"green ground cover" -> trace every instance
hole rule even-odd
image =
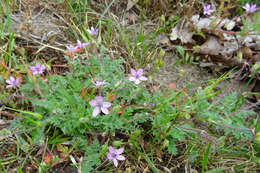
[[[1,1],[3,20],[0,27],[0,43],[1,47],[0,80],[0,172],[7,172],[110,172],[258,172],[260,168],[260,126],[257,108],[258,102],[248,104],[248,98],[256,93],[240,92],[230,89],[246,68],[246,64],[241,67],[232,67],[221,75],[208,81],[188,82],[180,89],[176,88],[177,83],[164,87],[154,82],[154,75],[164,64],[165,49],[155,42],[159,34],[170,35],[170,30],[183,18],[183,11],[176,7],[176,13],[170,17],[163,13],[169,3],[189,6],[191,1],[166,2],[147,0],[139,1],[119,1],[115,0],[93,1],[68,0],[64,1],[44,1],[45,5],[40,1]],[[42,40],[27,46],[24,42],[26,35],[31,39],[32,28],[27,21],[32,20],[35,9],[39,15],[40,10],[58,10],[51,13],[57,18],[62,19],[65,24],[63,37],[68,43],[56,44],[59,36],[46,37],[47,41]],[[259,12],[259,3],[242,0],[233,2],[227,1],[216,2],[218,9],[211,8],[210,1],[200,2],[195,1],[194,10],[204,15],[210,15],[215,12],[221,17],[224,6],[232,7],[231,17],[243,16],[246,22],[245,13],[249,16]],[[189,53],[180,43],[176,48],[176,53],[181,58],[174,66],[188,65],[193,66],[199,63],[199,59]],[[11,17],[20,10],[29,17],[19,27],[16,33],[11,26]],[[139,10],[139,16],[132,16],[126,12],[134,7]],[[119,14],[128,15],[128,24],[124,24]],[[230,81],[228,86],[217,87],[224,80]],[[255,74],[247,79],[247,85],[254,79]],[[149,20],[155,20],[157,24],[149,26]],[[254,30],[259,31],[259,25],[253,25]],[[153,68],[147,68],[151,63]],[[21,36],[24,29],[26,34]],[[196,46],[191,49],[197,51]]]

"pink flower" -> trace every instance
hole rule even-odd
[[[96,82],[92,80],[92,83],[97,87],[107,84],[105,81],[103,81],[97,80]]]
[[[205,15],[209,15],[215,10],[211,9],[211,5],[210,4],[208,5],[204,5],[203,7],[204,11],[203,14]]]
[[[136,86],[137,85],[142,81],[148,80],[147,79],[147,78],[143,76],[142,77],[143,71],[143,69],[138,69],[136,73],[136,70],[132,69],[131,70],[131,78],[130,76],[129,80],[135,82]]]
[[[33,72],[33,75],[42,74],[45,69],[45,66],[40,64],[39,61],[38,63],[37,61],[35,66],[30,66],[30,70]]]
[[[5,86],[7,87],[6,88],[14,87],[18,86],[20,78],[18,76],[16,80],[12,75],[9,80],[6,80],[6,83],[10,85]]]
[[[244,7],[243,5],[243,9],[247,10],[246,11],[246,12],[251,13],[255,11],[256,11],[256,4],[255,4],[251,6],[250,5],[248,2]]]
[[[92,35],[97,35],[98,31],[98,27],[96,30],[94,27],[91,27],[91,29],[87,29],[87,32]]]
[[[77,47],[80,48],[84,48],[90,43],[79,42],[81,41],[77,40]]]
[[[70,46],[66,46],[67,50],[70,52],[75,52],[77,50],[77,46],[69,45]]]
[[[122,154],[124,149],[122,148],[116,150],[111,146],[109,146],[109,153],[107,154],[107,158],[110,160],[112,160],[116,168],[118,165],[118,161],[116,160],[125,160],[125,157],[119,154]]]
[[[97,96],[99,97],[95,97],[97,98],[92,100],[88,103],[93,107],[95,107],[93,112],[92,115],[92,116],[96,117],[99,113],[100,115],[101,110],[104,114],[108,114],[109,112],[110,111],[106,108],[109,108],[111,105],[111,103],[107,102],[103,102],[103,98],[101,96]]]

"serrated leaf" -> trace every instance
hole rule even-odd
[[[176,147],[175,141],[172,139],[173,140],[169,140],[168,150],[169,154],[176,155],[178,154],[178,151]]]

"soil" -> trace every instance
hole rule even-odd
[[[169,84],[173,84],[175,85],[177,90],[182,90],[180,89],[186,88],[191,92],[192,92],[196,91],[199,86],[203,86],[208,85],[209,81],[213,79],[216,79],[221,76],[216,74],[210,70],[212,69],[199,67],[199,65],[189,64],[185,64],[181,63],[178,65],[174,65],[179,59],[179,57],[173,52],[167,52],[164,61],[164,66],[159,68],[159,70],[155,73],[154,78],[153,80],[158,84],[164,88],[167,88]],[[239,93],[243,91],[244,90],[248,92],[249,88],[245,89],[246,83],[245,81],[241,81],[237,80],[239,81],[233,81],[232,87],[232,91],[235,91]],[[226,86],[230,87],[229,84],[230,84],[230,80],[223,80],[223,81],[219,83],[216,89],[220,89]]]
[[[73,166],[68,165],[64,167],[64,165],[60,164],[54,167],[49,171],[52,173],[77,173],[78,172],[76,167],[71,167]]]

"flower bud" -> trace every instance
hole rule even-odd
[[[258,144],[260,144],[260,132],[257,132],[256,135],[255,142]]]

